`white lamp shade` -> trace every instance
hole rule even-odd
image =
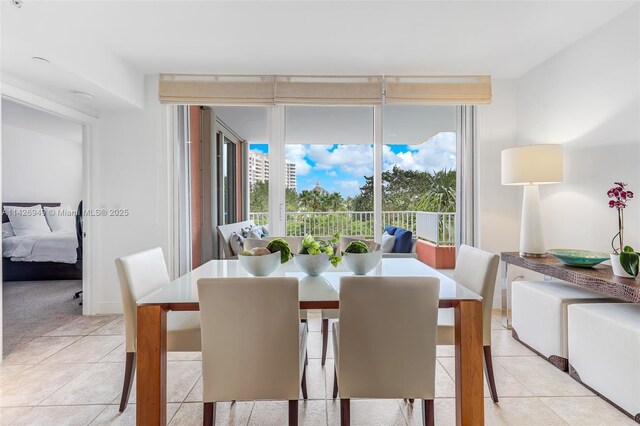
[[[563,179],[563,152],[562,145],[552,144],[539,144],[510,148],[502,151],[501,166],[502,185],[519,185],[560,183]]]

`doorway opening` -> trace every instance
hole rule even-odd
[[[2,98],[2,206],[3,286],[2,290],[3,314],[3,354],[7,355],[27,342],[52,332],[83,314],[82,302],[84,257],[82,239],[84,234],[81,203],[84,189],[83,167],[84,131],[82,124],[49,112],[8,99]]]

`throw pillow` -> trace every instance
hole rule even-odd
[[[234,256],[239,254],[239,252],[243,250],[244,242],[244,241],[243,237],[235,232],[233,232],[230,238],[230,247],[232,252]]]
[[[244,238],[253,238],[262,239],[265,235],[263,231],[262,226],[249,226],[245,228],[242,228],[241,233]]]
[[[391,235],[386,232],[385,231],[382,235],[381,240],[381,248],[383,253],[391,253],[393,250],[395,243],[396,239],[395,236]]]
[[[399,227],[395,232],[394,236],[396,237],[393,252],[396,253],[410,253],[413,245],[412,232]]]
[[[268,225],[264,225],[260,227],[262,231],[263,237],[268,237],[269,235]]]
[[[251,228],[247,234],[247,237],[252,238],[257,238],[261,239],[263,236],[262,228],[258,226],[255,226]]]
[[[386,232],[390,235],[395,235],[396,230],[401,228],[388,225],[387,224],[384,228],[384,232]]]

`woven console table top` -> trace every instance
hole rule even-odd
[[[516,252],[501,252],[501,260],[508,264],[520,267],[597,291],[606,295],[618,298],[628,302],[640,303],[640,279],[636,278],[622,278],[614,275],[610,266],[601,264],[590,268],[567,266],[551,255],[539,258],[533,257],[525,257]]]

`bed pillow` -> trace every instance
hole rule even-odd
[[[62,207],[46,207],[45,205],[44,209],[46,220],[52,232],[76,232],[75,215],[75,210],[71,210],[70,206]]]
[[[382,235],[381,240],[381,248],[383,253],[391,253],[393,250],[396,238],[394,237],[396,236],[391,235],[386,232],[385,231]]]
[[[395,242],[393,252],[396,253],[410,253],[413,245],[412,232],[399,227],[395,232],[394,237],[395,235]]]
[[[12,226],[10,222],[6,222],[2,224],[2,239],[10,237],[15,236],[15,234]]]
[[[7,215],[13,228],[15,235],[18,236],[36,235],[48,233],[52,232],[46,221],[42,207],[39,203],[38,205],[28,207],[10,206],[5,206],[4,211]]]

